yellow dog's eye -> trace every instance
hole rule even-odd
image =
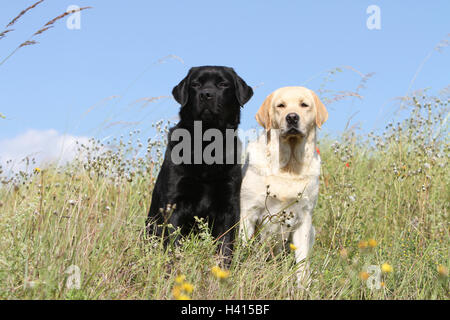
[[[304,107],[308,107],[309,105],[303,102],[302,104],[301,102],[301,106]]]
[[[282,104],[280,104],[276,107],[280,108],[284,108],[285,106],[285,105],[281,103]]]

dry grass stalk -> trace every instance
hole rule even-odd
[[[160,59],[159,59],[157,63],[160,64],[167,62],[165,61],[171,59],[177,60],[183,64],[184,64],[184,60],[180,57],[173,54],[170,54],[166,56]]]
[[[7,33],[14,31],[14,29],[8,29],[4,30],[4,31],[0,33],[0,39],[4,38],[5,37]]]
[[[0,62],[0,67],[4,63],[21,48],[25,46],[33,45],[39,42],[32,40],[33,37],[43,33],[49,29],[52,28],[54,23],[70,14],[82,11],[83,10],[93,8],[91,7],[83,7],[78,9],[68,11],[56,17],[49,21],[40,29],[33,34],[29,39],[22,43],[15,49],[5,58]],[[35,4],[24,10],[15,18],[9,23],[7,27],[12,25],[24,14],[36,6],[44,0],[42,0],[35,3]],[[5,29],[0,35],[0,40],[7,32],[11,32]]]
[[[40,0],[35,3],[27,8],[21,11],[18,16],[17,16],[12,20],[10,21],[6,27],[7,28],[15,24],[25,13],[34,8],[44,1],[45,0]]]
[[[333,94],[333,96],[329,98],[327,97],[322,98],[327,102],[325,103],[330,104],[343,100],[349,97],[355,97],[361,99],[363,99],[363,96],[359,95],[357,92],[347,91],[338,91],[337,93]]]
[[[44,28],[52,25],[57,21],[65,17],[70,14],[83,11],[83,10],[93,8],[88,6],[89,7],[84,7],[77,9],[68,11],[62,14],[47,22],[44,26]]]
[[[98,107],[103,105],[106,102],[110,100],[119,98],[121,97],[117,95],[114,95],[107,97],[101,100],[100,102],[96,103],[90,107],[89,108],[83,115],[84,116],[88,114],[93,110]]]
[[[21,44],[20,44],[19,48],[26,46],[37,44],[39,42],[37,42],[33,40],[30,40],[26,41]]]
[[[46,31],[51,28],[53,28],[53,26],[50,26],[42,28],[33,34],[33,36],[39,35],[40,34]]]
[[[162,95],[162,96],[151,97],[147,97],[141,98],[131,103],[130,105],[133,105],[137,103],[144,102],[141,107],[142,108],[146,107],[149,104],[158,101],[162,99],[169,98],[170,100],[171,96]]]
[[[442,52],[444,48],[448,47],[450,45],[450,41],[447,39],[443,39],[438,43],[434,49],[439,52],[441,53]],[[448,34],[447,33],[446,38],[450,38],[450,34]]]

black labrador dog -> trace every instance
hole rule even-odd
[[[169,224],[176,228],[180,227],[181,235],[186,235],[193,230],[195,223],[194,216],[205,219],[214,237],[219,239],[219,249],[223,256],[225,265],[230,265],[235,229],[240,217],[240,191],[242,179],[239,150],[239,142],[236,131],[240,122],[240,108],[253,96],[253,90],[236,73],[232,68],[220,66],[204,66],[191,68],[187,75],[172,91],[173,97],[181,105],[179,122],[169,130],[167,147],[163,163],[154,187],[150,209],[146,224],[148,232],[157,236],[168,235],[171,230],[163,226]],[[212,142],[217,147],[211,148]],[[184,148],[179,147],[183,143]]]

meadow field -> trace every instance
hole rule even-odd
[[[137,130],[119,139],[106,142],[92,140],[90,144],[79,144],[79,159],[61,167],[54,166],[39,167],[30,159],[25,159],[28,169],[12,175],[6,167],[0,168],[0,299],[449,299],[448,269],[449,265],[449,152],[448,129],[449,99],[448,93],[439,98],[421,94],[407,100],[407,115],[401,121],[390,123],[383,132],[364,135],[350,129],[337,139],[321,136],[318,150],[322,158],[319,201],[314,213],[316,239],[310,259],[312,274],[309,287],[297,288],[295,281],[295,262],[289,249],[276,257],[271,254],[269,243],[262,243],[256,238],[246,248],[237,241],[232,264],[229,270],[220,269],[215,251],[216,240],[211,237],[203,220],[199,222],[200,233],[183,239],[181,246],[164,249],[159,238],[147,237],[144,227],[153,187],[164,152],[164,137],[167,127],[163,122],[154,125],[161,133],[159,139],[143,142],[136,140]]]
[[[262,242],[257,237],[244,247],[237,238],[231,267],[225,270],[220,267],[220,258],[216,254],[217,239],[211,237],[205,221],[198,220],[199,232],[183,239],[180,246],[163,246],[161,239],[146,234],[145,225],[153,188],[163,157],[168,123],[161,121],[154,124],[157,135],[147,141],[141,141],[142,135],[138,129],[108,141],[92,139],[87,143],[78,142],[78,158],[66,164],[49,163],[44,166],[31,157],[24,158],[18,165],[13,160],[0,167],[0,299],[323,299],[450,299],[448,278],[450,234],[449,223],[450,182],[449,161],[450,151],[448,126],[450,90],[448,86],[436,95],[430,95],[427,90],[414,92],[398,101],[396,106],[400,111],[382,131],[365,133],[350,126],[338,137],[319,135],[318,150],[322,159],[319,200],[314,212],[315,242],[309,259],[312,274],[310,284],[299,288],[296,283],[296,263],[290,247],[276,257],[272,252],[270,241]],[[0,60],[0,67],[19,51],[37,44],[44,34],[71,15],[92,8],[83,7],[65,11],[44,23]],[[12,19],[0,33],[0,40],[12,35],[18,21],[45,1],[40,0],[31,4]],[[363,74],[351,67],[344,67],[361,76],[356,90],[335,92],[334,99],[341,100],[347,97],[361,98],[359,92],[373,73]],[[333,74],[342,70],[337,68],[330,71],[317,93],[326,93],[325,86],[331,82]],[[409,86],[408,93],[422,68],[431,56],[431,52],[418,68]],[[450,43],[444,39],[434,50],[440,51]],[[8,117],[0,109],[0,124]],[[24,168],[20,171],[12,171],[13,166]]]

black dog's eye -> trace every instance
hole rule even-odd
[[[276,106],[279,108],[283,108],[286,106],[282,103]]]
[[[191,85],[191,87],[196,88],[198,88],[202,85],[198,82],[192,82]]]
[[[218,85],[219,87],[224,88],[225,88],[229,87],[228,83],[224,82],[220,82]]]
[[[301,107],[308,107],[309,105],[303,102],[302,104],[301,102]]]

